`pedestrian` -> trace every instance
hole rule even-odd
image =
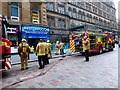
[[[60,42],[59,46],[60,50],[60,55],[63,55],[64,53],[64,43]]]
[[[57,56],[59,53],[59,41],[57,41],[55,45],[56,50],[55,53]]]
[[[26,39],[22,39],[22,42],[19,44],[18,51],[19,54],[21,59],[21,70],[28,69],[28,55],[30,50],[30,46],[26,43]]]
[[[52,58],[51,47],[52,49],[52,43],[51,45],[50,40],[47,41],[48,45],[49,50],[48,48],[49,51],[48,52],[48,59]]]
[[[88,62],[89,60],[89,49],[87,36],[84,36],[84,44],[83,49],[85,52],[85,58],[86,58],[85,62]]]
[[[39,68],[39,69],[43,69],[45,65],[45,52],[46,46],[43,40],[41,38],[40,40],[36,47],[36,52],[38,56]]]

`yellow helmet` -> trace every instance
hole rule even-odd
[[[22,42],[26,42],[26,39],[22,39]]]
[[[48,44],[50,41],[51,40],[47,40]]]

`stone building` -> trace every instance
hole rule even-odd
[[[103,27],[112,29],[116,29],[117,27],[116,19],[116,15],[115,14],[116,10],[112,1],[108,2],[103,2],[100,0],[98,1],[100,2],[86,2],[88,1],[80,2],[73,2],[67,1],[69,2],[48,2],[46,3],[47,7],[47,19],[48,25],[50,28],[50,33],[51,41],[54,42],[58,40],[67,43],[69,40],[68,34],[71,32],[66,29],[68,28],[81,23],[86,23],[96,25]]]
[[[17,47],[19,43],[20,43],[22,38],[28,39],[27,40],[28,44],[31,46],[36,46],[40,38],[43,38],[47,40],[49,39],[49,28],[47,27],[46,8],[46,4],[42,2],[29,2],[29,0],[28,1],[27,3],[27,1],[23,2],[2,2],[2,6],[1,8],[2,12],[1,14],[5,16],[5,18],[6,16],[9,22],[9,28],[8,26],[7,31],[8,39],[12,42],[12,46],[11,49],[12,53],[16,53],[17,51]]]

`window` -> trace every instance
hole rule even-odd
[[[17,3],[16,2],[12,2],[11,5],[11,19],[14,20],[19,21],[19,8]]]
[[[65,20],[63,19],[58,19],[58,28],[66,28]]]
[[[36,24],[39,24],[39,11],[37,10],[32,10],[32,22]]]
[[[65,14],[65,7],[63,5],[59,5],[58,3],[58,13]]]
[[[79,11],[78,14],[78,18],[81,19],[82,19],[81,11]]]
[[[47,18],[48,22],[48,26],[53,27],[55,27],[55,18],[52,16],[48,16]]]
[[[47,10],[54,11],[54,3],[52,2],[47,2]]]
[[[72,18],[72,10],[69,6],[68,10],[70,18],[71,16]]]
[[[73,17],[76,18],[77,18],[77,14],[76,9],[73,9]]]

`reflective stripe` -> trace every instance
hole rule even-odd
[[[5,45],[6,47],[7,43],[8,42],[2,42],[2,46],[4,46]]]
[[[44,55],[46,54],[37,54],[40,56]]]
[[[70,40],[70,47],[71,51],[70,49],[71,52],[75,52],[75,45],[74,40]]]

